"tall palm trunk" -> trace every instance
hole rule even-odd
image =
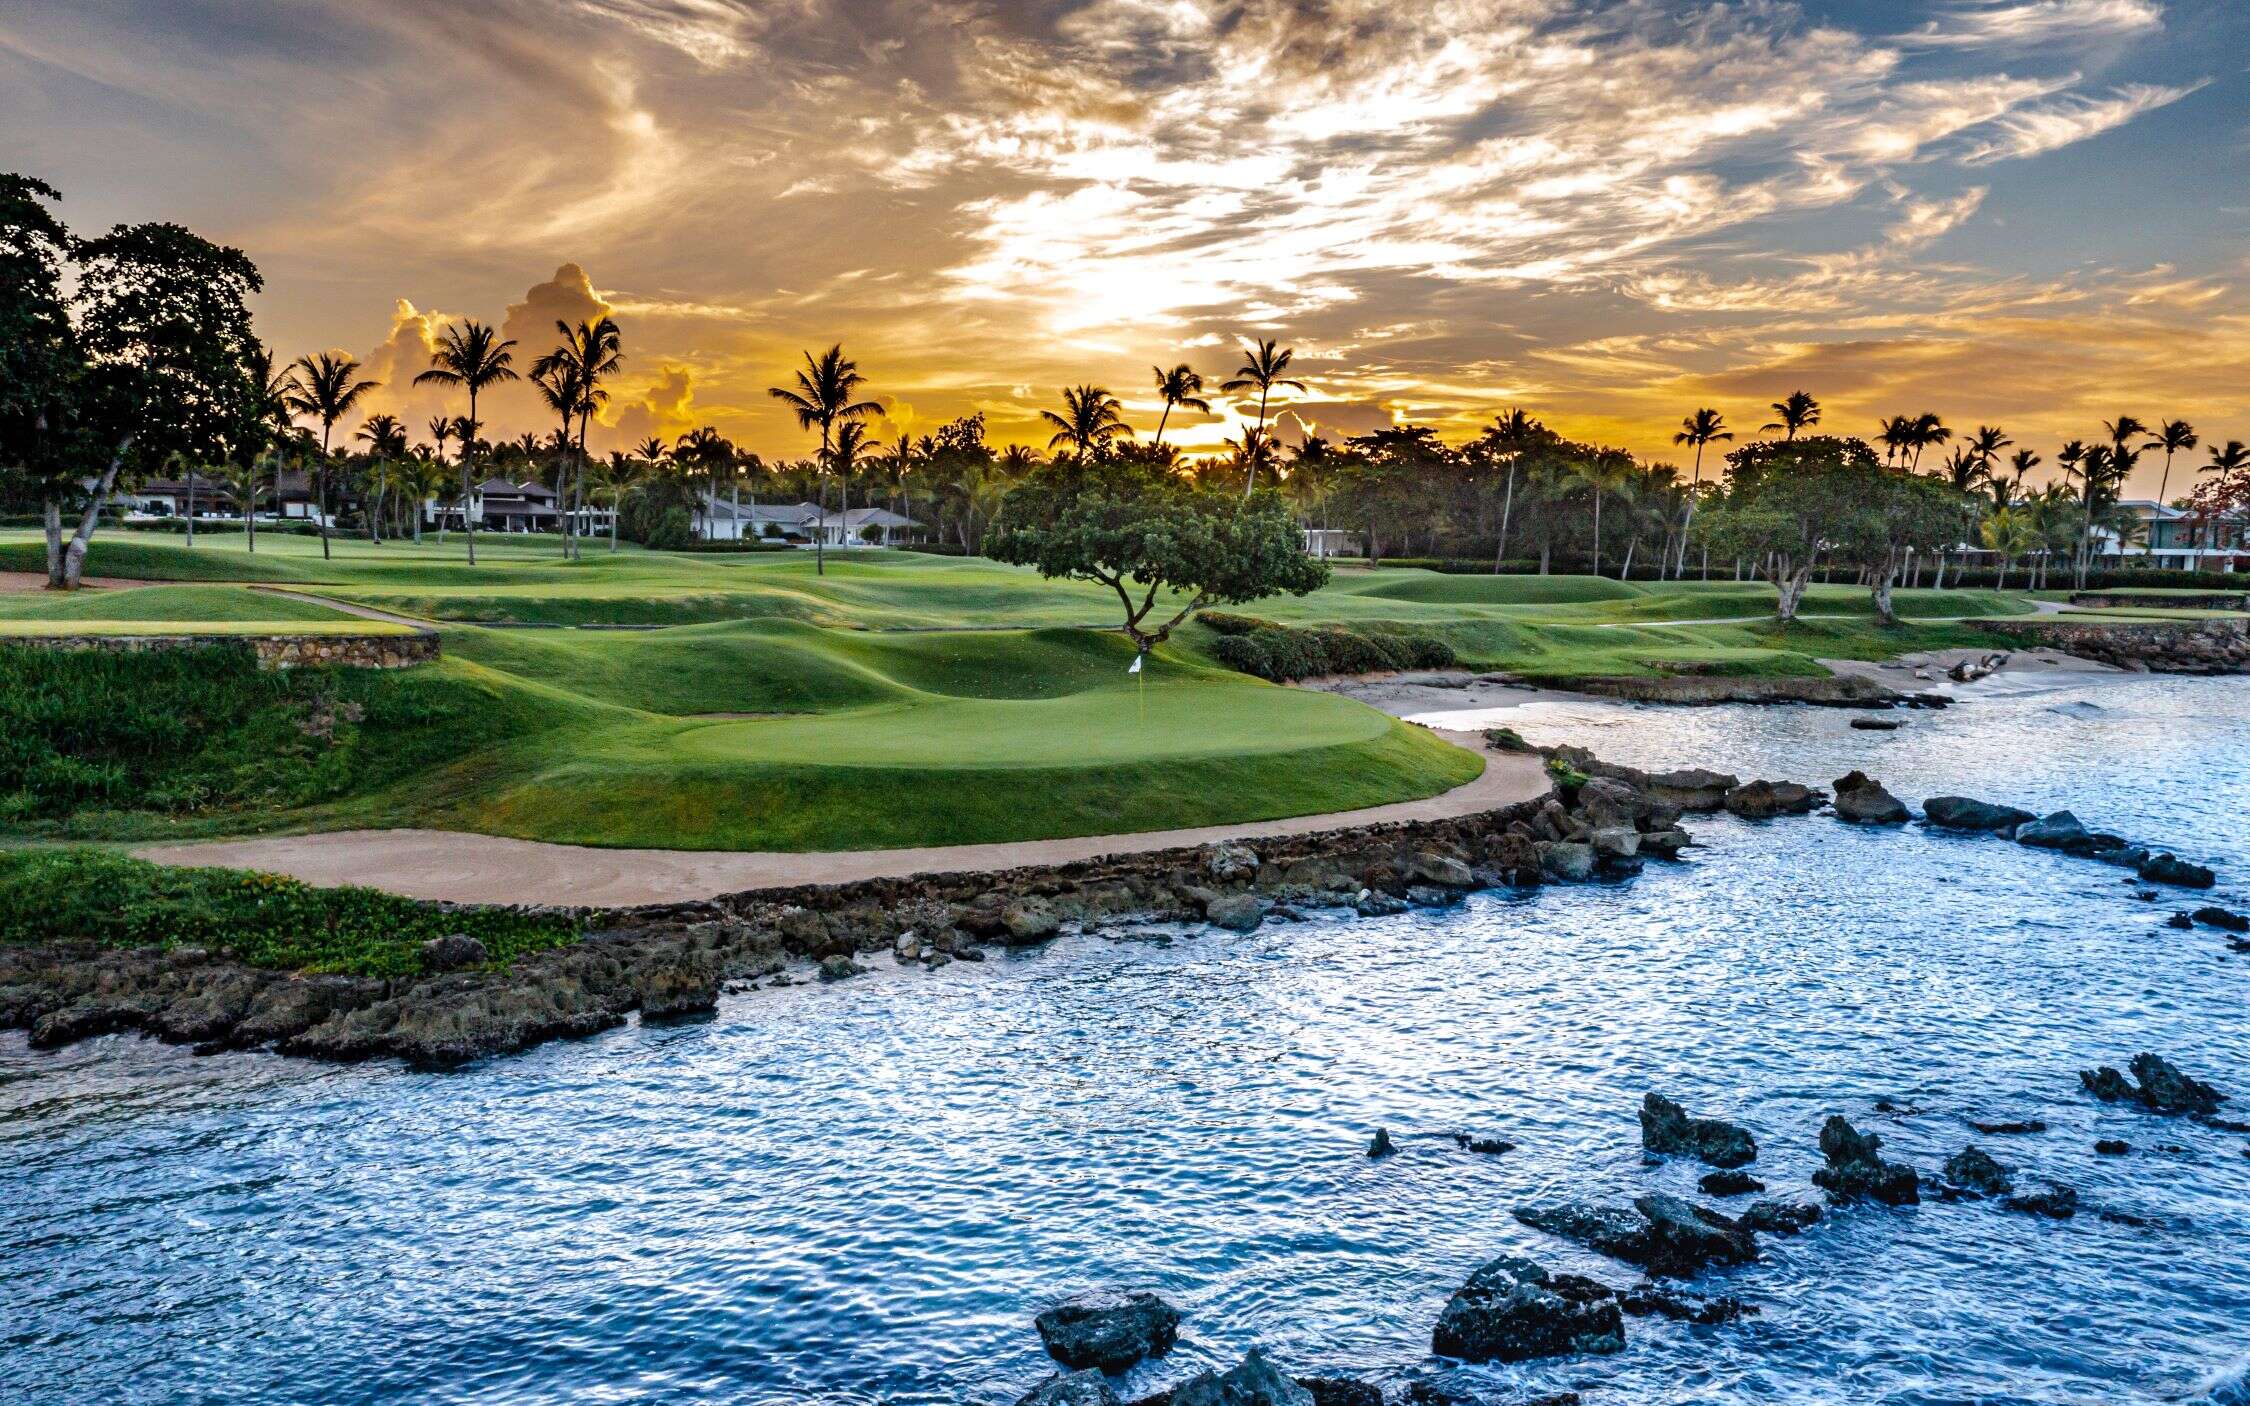
[[[1494,573],[1498,574],[1502,571],[1505,559],[1505,548],[1509,531],[1516,466],[1512,458],[1508,465],[1503,505],[1496,548]]]

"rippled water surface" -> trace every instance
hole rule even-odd
[[[1259,1344],[1294,1370],[1355,1372],[1393,1385],[1433,1372],[1428,1333],[1445,1298],[1479,1262],[1506,1250],[1627,1284],[1630,1272],[1514,1224],[1509,1208],[1533,1198],[1693,1191],[1693,1166],[1644,1167],[1633,1109],[1651,1087],[1750,1124],[1775,1193],[1807,1193],[1821,1117],[1845,1111],[1927,1171],[1975,1137],[1963,1119],[2044,1117],[2046,1134],[1976,1139],[2029,1176],[2075,1184],[2087,1210],[2059,1224],[1975,1204],[1852,1210],[1713,1283],[1763,1306],[1761,1317],[1715,1329],[1631,1319],[1623,1355],[1481,1373],[1493,1401],[1575,1386],[1589,1402],[2094,1402],[2197,1399],[2237,1372],[2250,1336],[2250,1164],[2245,1138],[2091,1104],[2073,1071],[2156,1048],[2250,1103],[2249,966],[2213,931],[2174,932],[2116,871],[1987,839],[1855,830],[1824,817],[1757,825],[1705,819],[1689,861],[1617,887],[1478,896],[1456,910],[1141,939],[1081,935],[988,962],[729,998],[713,1021],[608,1035],[445,1076],[242,1055],[204,1059],[123,1037],[43,1056],[0,1043],[0,1399],[12,1402],[1009,1402],[1048,1372],[1028,1319],[1050,1299],[1087,1285],[1150,1285],[1187,1310],[1181,1348],[1119,1384],[1131,1396]],[[1821,781],[1860,765],[1912,801],[1947,790],[2054,807],[2246,875],[2250,684],[2176,680],[1984,693],[1891,735],[1850,731],[1837,711],[1532,707],[1510,718],[1536,740],[1581,740],[1610,758]],[[1506,1136],[1520,1148],[1498,1159],[1458,1151],[1454,1130]],[[1390,1127],[1401,1154],[1372,1163],[1363,1152],[1374,1126]],[[2095,1137],[2128,1138],[2132,1156],[2096,1157]],[[2099,1218],[2105,1207],[2158,1221],[2139,1229]]]

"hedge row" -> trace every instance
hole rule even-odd
[[[1329,625],[1308,628],[1290,627],[1253,617],[1206,611],[1198,618],[1221,636],[1212,647],[1213,656],[1230,668],[1276,682],[1328,675],[1455,667],[1459,657],[1447,642],[1433,635],[1378,627]]]

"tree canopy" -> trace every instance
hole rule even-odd
[[[992,560],[1035,567],[1043,576],[1090,581],[1113,589],[1124,611],[1124,630],[1143,654],[1165,641],[1179,624],[1205,605],[1239,604],[1281,593],[1305,594],[1326,583],[1329,569],[1306,555],[1295,517],[1276,493],[1262,490],[1244,499],[1135,461],[1073,458],[1034,470],[1007,498],[1006,524],[986,534],[984,550]],[[1187,597],[1174,614],[1152,629],[1148,622],[1165,596]]]

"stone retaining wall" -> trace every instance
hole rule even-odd
[[[261,667],[282,669],[318,665],[387,669],[411,667],[436,660],[440,655],[439,636],[431,632],[406,634],[354,634],[66,635],[0,636],[0,645],[48,649],[126,652],[247,645],[254,651]]]
[[[2098,609],[2113,608],[2211,610],[2250,610],[2250,592],[2220,592],[2189,594],[2118,590],[2078,592],[2068,599],[2073,606]]]
[[[2071,655],[2140,672],[2191,674],[2250,674],[2250,620],[2206,619],[2136,622],[2041,620],[1978,621],[1979,628],[2029,645],[2053,648]]]

